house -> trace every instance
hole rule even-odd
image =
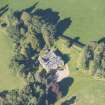
[[[38,59],[43,68],[45,69],[48,74],[51,74],[48,76],[48,80],[50,81],[54,81],[59,82],[64,79],[64,78],[69,77],[69,72],[67,64],[64,64],[64,62],[60,56],[56,55],[55,51],[51,50],[46,50],[46,52],[44,56],[40,56]]]
[[[41,57],[39,57],[39,61],[40,63],[43,67],[43,68],[47,70],[47,72],[52,71],[50,70],[55,70],[59,69],[64,66],[64,63],[62,59],[53,52],[55,51],[49,50],[51,51],[47,51],[46,53],[47,54]]]

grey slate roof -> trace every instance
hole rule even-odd
[[[46,53],[47,54],[42,57],[39,57],[39,61],[40,63],[43,67],[45,69],[48,71],[52,70],[56,70],[61,69],[59,68],[64,66],[64,63],[60,56],[56,55],[54,51],[52,50],[51,50]]]

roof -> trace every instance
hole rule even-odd
[[[47,71],[60,69],[60,68],[64,66],[64,62],[61,58],[60,56],[56,55],[54,51],[52,50],[48,51],[44,56],[41,57],[40,55],[39,60],[40,64],[44,67],[43,68],[47,70]]]
[[[56,55],[56,54],[53,50],[49,50],[49,52],[48,50],[44,56],[40,56],[38,59],[40,63],[47,72],[47,73],[51,73],[50,74],[48,77],[48,79],[49,83],[53,81],[59,82],[65,78],[69,76],[69,72],[68,67],[67,65],[64,65],[64,61],[62,60],[60,56]]]

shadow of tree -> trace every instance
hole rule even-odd
[[[48,104],[48,105],[52,105],[57,101],[57,97],[56,94],[52,93],[54,92],[49,91],[47,96]]]
[[[68,29],[72,22],[71,18],[66,18],[64,19],[59,21],[56,27],[57,31],[56,29],[56,37],[58,37],[62,35],[63,35],[63,34],[66,30],[67,29]]]
[[[65,64],[69,62],[67,61],[70,61],[70,57],[69,54],[64,54],[58,49],[55,51],[56,55],[60,56],[63,60]]]
[[[64,79],[60,82],[59,81],[60,90],[62,94],[62,96],[66,96],[68,92],[70,86],[73,84],[74,80],[73,78],[69,77]]]
[[[36,7],[37,6],[39,2],[36,2],[36,3],[29,7],[21,10],[19,12],[18,10],[14,12],[13,16],[14,15],[17,19],[20,19],[22,12],[25,11],[31,14],[32,14],[33,11],[35,11]]]
[[[70,87],[71,86],[73,82],[73,78],[68,77],[68,78],[63,79],[60,83],[59,81],[59,87],[60,93],[63,95],[61,96],[66,96]],[[49,104],[47,105],[54,105],[54,104],[57,100],[57,95],[53,93],[53,92],[49,90],[48,92],[47,99]]]
[[[60,19],[59,12],[54,11],[50,8],[46,9],[45,10],[43,9],[38,9],[32,14],[34,15],[41,16],[45,21],[46,22],[50,23],[51,24],[56,25],[59,19]]]
[[[33,14],[35,12],[36,8],[36,6],[40,3],[38,2],[37,2],[31,6],[27,8],[23,9],[23,11],[25,11],[31,14]]]
[[[105,43],[105,37],[102,37],[99,41],[98,39],[98,43],[103,43],[101,42]]]
[[[70,105],[74,104],[76,100],[76,96],[72,96],[69,100],[64,101],[61,105]]]
[[[66,18],[62,20],[60,20],[59,12],[55,11],[54,11],[50,8],[44,10],[42,9],[37,9],[33,14],[33,15],[37,15],[42,17],[45,21],[56,26],[56,30],[55,37],[57,38],[62,35],[63,35],[63,34],[66,30],[66,29],[70,27],[68,26],[70,26],[72,22],[71,18]]]
[[[73,44],[79,46],[81,48],[82,48],[86,45],[85,44],[80,42],[80,37],[71,38],[71,37],[64,35],[60,36],[69,42],[69,46],[67,47],[71,47]]]
[[[1,92],[0,93],[0,97],[5,97],[8,93],[8,91],[6,90]]]
[[[43,94],[38,101],[38,104],[36,105],[46,105],[46,94]]]
[[[3,6],[0,10],[0,16],[1,16],[6,12],[8,11],[9,7],[10,6],[7,5]]]

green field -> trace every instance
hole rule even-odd
[[[105,0],[0,0],[0,6],[2,6],[9,3],[11,8],[12,7],[15,11],[16,10],[31,6],[33,4],[38,1],[40,1],[38,5],[39,8],[48,9],[46,8],[51,8],[55,11],[58,11],[62,19],[69,17],[71,17],[72,21],[71,26],[66,30],[64,34],[69,36],[76,37],[80,37],[81,42],[86,43],[89,41],[93,40],[97,40],[105,35]],[[77,58],[79,55],[77,51],[71,51],[71,50],[64,47],[65,46],[60,44],[64,42],[58,42],[60,43],[59,45],[64,53],[68,53],[71,57],[72,61],[69,62],[71,75],[74,79],[74,82],[70,88],[70,91],[69,91],[67,96],[56,103],[56,105],[60,105],[62,101],[69,98],[71,96],[76,96],[77,100],[77,104],[75,105],[105,105],[105,82],[103,81],[96,80],[89,76],[80,72],[73,71],[77,62]],[[11,44],[12,44],[8,38],[7,39],[6,35],[0,32],[0,90],[10,89],[14,88],[18,88],[22,87],[24,82],[19,78],[18,77],[14,77],[11,73],[8,72],[8,64],[11,54]]]
[[[8,90],[22,88],[24,84],[24,83],[23,79],[19,77],[15,77],[17,76],[9,72],[9,67],[8,67],[10,59],[12,55],[12,44],[11,40],[8,39],[6,34],[3,30],[1,31],[0,29],[0,90]]]

